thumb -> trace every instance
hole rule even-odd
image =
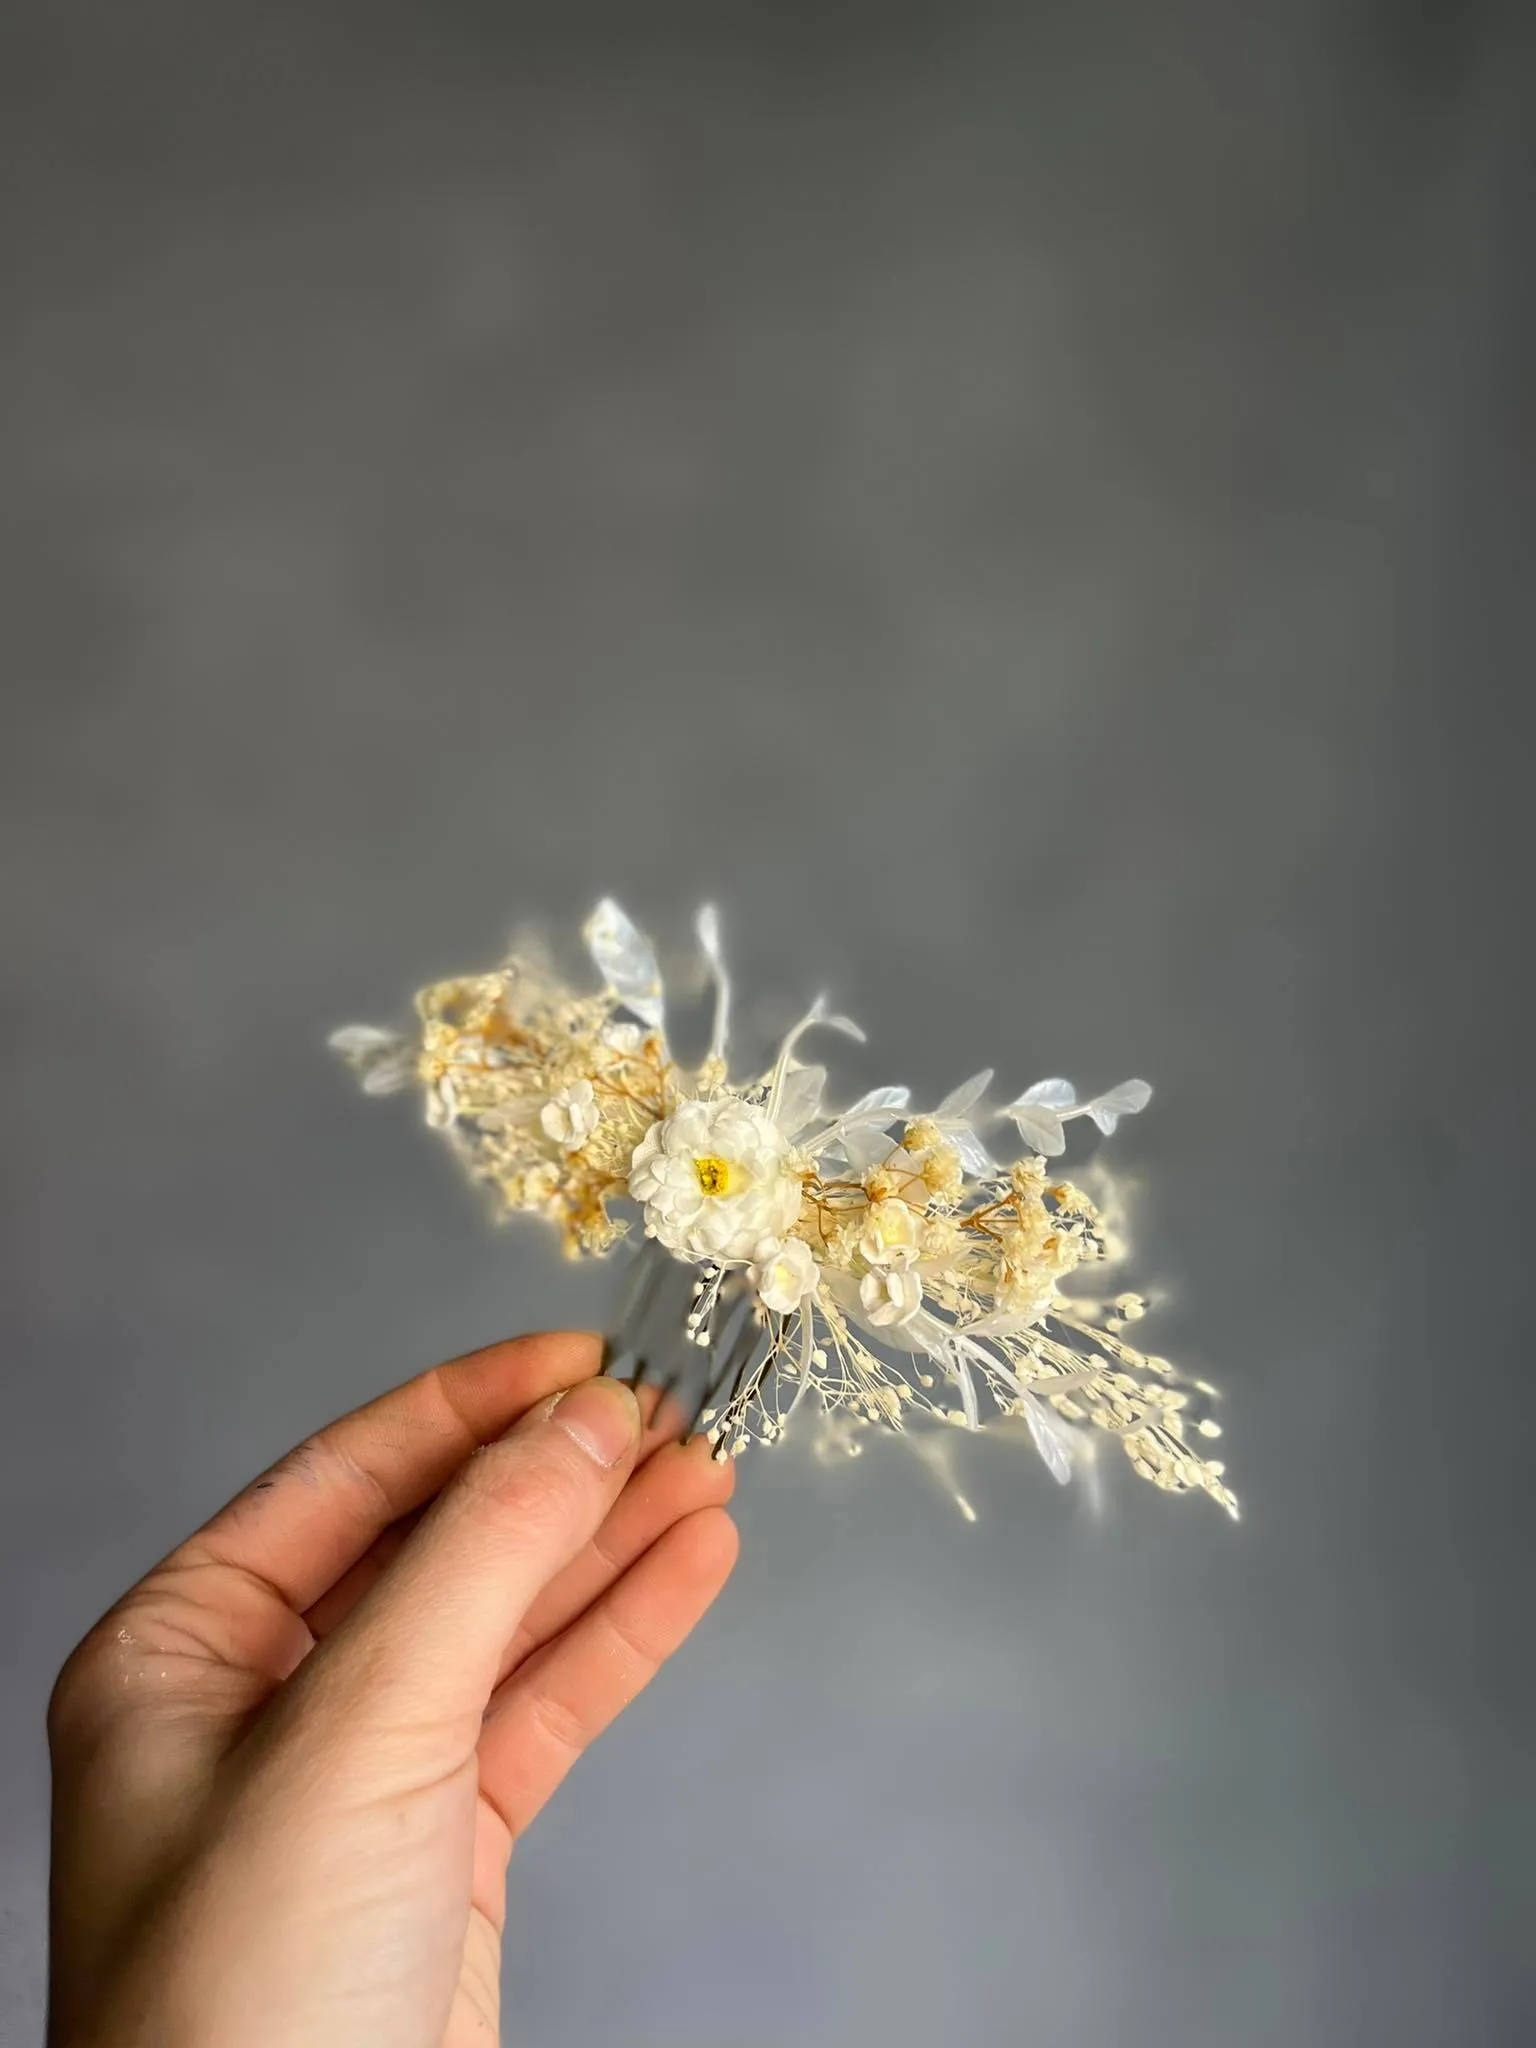
[[[553,1397],[467,1461],[373,1587],[343,1623],[301,1666],[283,1703],[311,1725],[344,1727],[352,1734],[426,1724],[438,1734],[463,1722],[472,1742],[496,1681],[504,1648],[539,1591],[590,1542],[632,1470],[642,1429],[634,1393],[626,1383],[599,1375]]]

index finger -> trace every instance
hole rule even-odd
[[[388,1526],[435,1496],[472,1453],[497,1439],[530,1407],[599,1370],[602,1340],[592,1334],[559,1332],[522,1336],[442,1364],[324,1427],[247,1487],[166,1561],[173,1566],[214,1563],[257,1579],[299,1614],[308,1608],[356,1563]]]

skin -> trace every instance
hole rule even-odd
[[[123,1597],[72,1653],[56,1686],[48,1721],[55,1776],[50,2048],[447,2048],[496,2043],[505,1877],[513,1845],[576,1760],[682,1642],[723,1585],[736,1558],[736,1531],[724,1510],[733,1476],[643,1393],[598,1376],[599,1340],[570,1334],[523,1337],[445,1364],[325,1428],[261,1477]]]

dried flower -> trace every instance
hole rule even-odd
[[[768,1073],[732,1082],[727,1050],[730,992],[713,911],[701,912],[698,935],[716,999],[709,1052],[690,1072],[667,1045],[664,983],[650,945],[618,906],[605,900],[584,929],[603,986],[579,994],[541,960],[514,957],[491,973],[441,982],[420,992],[413,1035],[350,1025],[331,1040],[373,1094],[419,1085],[432,1123],[504,1210],[536,1213],[556,1222],[571,1254],[601,1254],[630,1231],[635,1207],[649,1242],[642,1258],[690,1263],[700,1272],[685,1334],[712,1353],[712,1378],[733,1389],[724,1407],[704,1412],[717,1458],[781,1437],[790,1415],[809,1395],[837,1445],[856,1453],[858,1429],[876,1423],[902,1432],[924,1420],[979,1427],[986,1412],[1020,1421],[1052,1475],[1065,1482],[1103,1438],[1120,1442],[1134,1470],[1166,1491],[1202,1490],[1236,1513],[1221,1467],[1192,1447],[1218,1433],[1203,1383],[1180,1384],[1166,1360],[1137,1353],[1120,1333],[1145,1307],[1139,1295],[1065,1299],[1060,1283],[1108,1255],[1094,1202],[1044,1164],[1065,1149],[1069,1122],[1087,1116],[1105,1134],[1149,1100],[1147,1084],[1130,1080],[1082,1103],[1066,1080],[1039,1081],[999,1112],[983,1112],[991,1071],[974,1075],[925,1114],[910,1114],[907,1089],[878,1087],[840,1113],[823,1107],[826,1072],[801,1060],[799,1043],[813,1029],[862,1033],[818,1002],[785,1039]],[[1014,1124],[1028,1151],[1006,1168],[994,1162],[976,1126],[1001,1121]]]
[[[798,1310],[807,1297],[814,1294],[820,1283],[820,1271],[808,1245],[801,1238],[791,1237],[766,1252],[750,1269],[750,1278],[765,1308],[778,1315],[788,1315]]]
[[[963,1234],[960,1226],[949,1215],[940,1213],[929,1216],[923,1221],[920,1250],[921,1257],[928,1260],[947,1261],[953,1258],[963,1242]]]
[[[743,1262],[752,1259],[765,1239],[775,1242],[792,1228],[801,1207],[801,1181],[791,1166],[788,1140],[764,1110],[730,1094],[711,1100],[692,1099],[652,1125],[634,1154],[628,1191],[644,1208],[645,1230],[668,1250],[691,1257]]]
[[[904,1200],[889,1198],[874,1200],[865,1212],[863,1229],[858,1240],[858,1251],[872,1268],[908,1264],[918,1255],[921,1241],[921,1217]]]
[[[931,1195],[946,1200],[958,1197],[963,1190],[965,1176],[959,1149],[950,1143],[940,1141],[921,1162],[921,1178],[924,1186]]]
[[[567,1150],[579,1150],[595,1131],[601,1119],[601,1111],[596,1100],[593,1081],[581,1077],[555,1093],[540,1111],[540,1124],[546,1135]]]
[[[872,1328],[898,1327],[909,1323],[922,1307],[923,1292],[921,1278],[908,1262],[871,1267],[859,1283],[859,1298],[866,1320]]]

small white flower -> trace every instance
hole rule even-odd
[[[921,1223],[917,1213],[904,1201],[892,1198],[875,1201],[870,1207],[864,1229],[858,1241],[858,1249],[869,1265],[878,1268],[912,1263],[920,1251]]]
[[[543,1107],[540,1113],[540,1123],[545,1135],[569,1151],[579,1150],[596,1129],[601,1117],[592,1082],[582,1078],[559,1090]]]
[[[686,1257],[745,1262],[755,1260],[765,1239],[777,1243],[786,1237],[799,1214],[802,1196],[801,1176],[792,1168],[790,1143],[765,1110],[726,1093],[709,1099],[691,1098],[651,1127],[633,1155],[628,1185],[630,1195],[644,1206],[646,1231],[667,1249]]]
[[[820,1284],[820,1272],[808,1245],[800,1238],[790,1238],[773,1248],[758,1247],[758,1259],[750,1270],[750,1277],[765,1307],[777,1314],[791,1314]]]
[[[921,1279],[910,1263],[873,1268],[860,1282],[859,1294],[865,1320],[874,1327],[897,1327],[907,1323],[921,1310],[923,1294]]]

